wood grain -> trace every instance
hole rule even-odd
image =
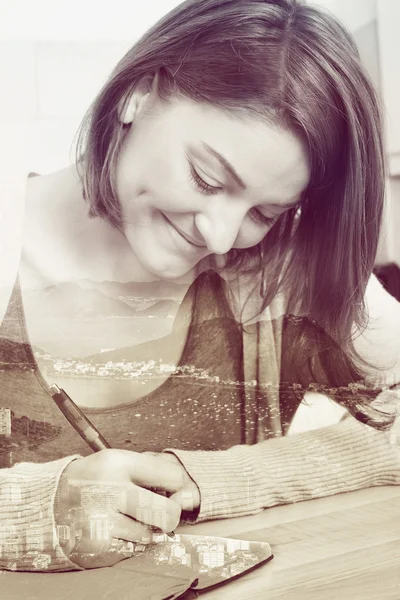
[[[310,501],[272,508],[255,515],[238,519],[221,520],[177,528],[179,533],[205,534],[270,542],[275,557],[271,562],[229,584],[201,595],[204,600],[216,600],[228,597],[232,600],[254,599],[289,600],[400,600],[400,488],[393,486],[372,488]]]

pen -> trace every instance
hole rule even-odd
[[[60,410],[84,441],[96,452],[107,448],[111,448],[110,444],[106,441],[100,433],[67,394],[64,390],[60,389],[57,385],[54,384],[50,386],[50,391],[53,399]]]
[[[105,449],[112,447],[62,388],[61,390],[56,384],[52,384],[49,388],[52,398],[60,410],[84,441],[96,452]],[[167,533],[168,537],[175,539],[174,532]],[[155,531],[161,531],[157,528],[154,528]]]

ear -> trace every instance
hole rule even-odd
[[[156,93],[157,85],[157,76],[147,77],[137,84],[134,90],[130,93],[129,97],[126,96],[121,100],[118,113],[120,122],[126,124],[131,124],[149,101],[150,97],[153,98]]]

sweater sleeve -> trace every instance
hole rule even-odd
[[[0,469],[0,567],[7,570],[28,571],[59,571],[82,570],[82,568],[70,561],[64,553],[59,543],[54,514],[54,503],[59,480],[63,471],[69,463],[79,457],[74,455],[47,463],[17,463],[13,467]],[[30,553],[29,548],[36,550]]]
[[[376,276],[372,274],[367,287],[365,298],[368,320],[366,328],[360,332],[354,328],[353,332],[354,338],[354,345],[357,351],[371,366],[366,375],[366,380],[377,387],[392,387],[400,383],[400,302],[386,291]]]
[[[201,498],[200,509],[196,516],[196,522],[217,518],[235,517],[252,514],[272,506],[316,498],[378,485],[400,485],[400,417],[396,419],[390,431],[379,431],[348,416],[338,423],[317,429],[283,437],[277,437],[252,445],[239,445],[223,451],[185,451],[173,449],[165,450],[175,454],[199,487]],[[400,395],[400,303],[386,291],[373,274],[367,286],[366,299],[368,326],[360,333],[354,330],[356,351],[372,366],[366,374],[366,380],[378,389],[387,388],[379,394],[374,402],[381,409],[387,407],[399,415]]]
[[[349,417],[334,425],[283,437],[274,438],[252,445],[238,445],[222,451],[187,451],[172,449],[165,450],[175,454],[199,488],[201,499],[200,508],[195,522],[219,518],[237,517],[257,513],[264,509],[277,505],[312,499],[379,485],[400,485],[400,456],[395,434],[375,430]]]

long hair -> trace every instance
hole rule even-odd
[[[242,250],[233,249],[227,254],[226,268],[261,271],[257,258],[262,251],[267,282],[263,308],[281,291],[289,298],[288,312],[305,315],[316,322],[343,351],[343,361],[326,359],[326,370],[335,370],[335,381],[351,371],[355,379],[362,378],[367,363],[356,353],[353,342],[355,331],[362,332],[367,322],[364,300],[367,283],[373,269],[381,226],[384,194],[384,166],[381,116],[376,94],[362,66],[353,38],[333,15],[297,0],[186,0],[155,24],[121,59],[85,116],[78,139],[77,160],[81,173],[84,195],[89,204],[89,215],[108,219],[115,227],[122,227],[121,212],[115,189],[115,172],[119,151],[127,130],[119,121],[120,105],[144,78],[157,74],[157,93],[163,103],[177,96],[220,107],[237,115],[250,114],[292,131],[302,139],[308,152],[311,170],[309,185],[302,195],[300,206],[283,214],[258,246]],[[308,342],[300,336],[297,341],[299,357]]]

